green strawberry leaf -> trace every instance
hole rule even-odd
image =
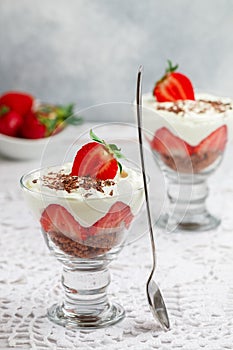
[[[53,132],[58,125],[57,124],[57,120],[56,118],[52,119],[48,118],[47,117],[40,114],[39,115],[38,113],[37,118],[40,122],[41,124],[45,125],[48,136],[49,135]]]
[[[64,120],[71,116],[73,113],[74,104],[70,104],[65,106],[58,105],[56,109],[56,112],[59,118],[62,118],[60,119]]]
[[[125,158],[125,157],[122,153],[118,151],[114,151],[114,156],[115,154],[116,158],[120,159],[121,158]]]
[[[65,123],[71,125],[79,125],[83,122],[83,118],[80,116],[71,115],[70,117],[65,120]]]
[[[97,142],[101,144],[105,144],[105,145],[107,144],[103,141],[105,140],[102,140],[94,133],[92,129],[90,131],[90,136],[92,140]]]
[[[177,63],[174,67],[171,60],[167,60],[168,64],[168,68],[166,68],[165,73],[155,84],[155,87],[165,80],[170,72],[171,73],[172,73],[177,70],[177,69],[179,65]],[[154,93],[154,89],[153,88],[152,94]]]
[[[117,145],[113,144],[108,144],[109,148],[114,152],[115,151],[119,151],[122,150],[118,148]]]
[[[177,69],[179,65],[177,63],[174,67],[171,60],[167,60],[168,64],[168,68],[166,69],[165,73],[171,73],[177,70]]]
[[[69,124],[74,125],[79,125],[82,121],[83,119],[79,116],[75,116],[73,111],[74,107],[74,104],[62,105],[61,105],[40,104],[36,112],[37,119],[44,125],[45,125],[47,132],[47,136],[51,135],[60,125],[64,123],[67,125]]]

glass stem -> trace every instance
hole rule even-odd
[[[192,176],[185,176],[187,177],[174,179],[176,178],[169,179],[168,184],[168,191],[167,191],[170,204],[170,215],[175,218],[177,222],[187,223],[194,222],[201,216],[205,215],[207,213],[206,206],[206,199],[208,195],[209,190],[205,178],[201,178],[193,180]]]
[[[107,266],[104,266],[96,268],[87,268],[83,267],[79,268],[74,268],[65,266],[63,268],[62,283],[65,293],[64,301],[62,307],[64,314],[70,317],[86,317],[84,318],[92,317],[96,317],[107,310],[110,306],[106,291],[110,281],[110,274]]]

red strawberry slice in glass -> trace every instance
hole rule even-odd
[[[112,228],[119,228],[123,222],[125,226],[128,229],[133,217],[130,207],[122,202],[115,202],[109,210],[107,214],[99,220],[93,225],[89,227],[84,227],[78,223],[70,213],[63,206],[56,204],[50,204],[43,212],[40,221],[42,227],[46,233],[52,232],[61,233],[75,241],[80,240],[86,240],[89,236],[93,236],[98,233],[101,233],[103,229]]]
[[[188,144],[180,138],[176,136],[165,127],[163,127],[156,132],[154,137],[152,141],[151,142],[151,147],[159,153],[165,156],[172,157],[178,157],[176,156],[183,158],[189,156],[193,153],[194,149],[195,148]]]
[[[227,141],[227,127],[228,126],[224,125],[214,131],[203,140],[199,145],[194,148],[194,153],[196,154],[203,155],[208,152],[217,153],[221,153],[224,151]]]
[[[6,106],[10,108],[10,110],[14,111],[18,113],[23,116],[30,112],[31,111],[34,100],[34,99],[31,95],[24,93],[11,91],[4,94],[0,97],[0,106]]]
[[[194,90],[191,82],[189,78],[182,74],[176,71],[179,65],[173,66],[171,62],[172,61],[168,61],[168,67],[165,72],[165,74],[155,85],[153,92],[153,94],[158,102],[165,102],[181,100],[195,100],[194,94]]]
[[[133,215],[132,215],[130,207],[124,203],[119,201],[114,204],[110,209],[107,214],[93,225],[97,230],[97,231],[102,229],[109,228],[117,228],[124,224],[126,228],[130,228],[129,227],[133,219]]]
[[[82,227],[74,218],[63,206],[55,204],[50,204],[43,212],[41,217],[40,222],[44,231],[48,233],[53,232],[61,233],[73,240],[82,239]]]

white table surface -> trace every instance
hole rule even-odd
[[[109,291],[111,298],[119,301],[126,309],[126,317],[121,323],[105,329],[90,331],[72,331],[53,324],[46,318],[46,308],[63,297],[59,282],[61,266],[50,254],[44,242],[37,223],[31,215],[23,200],[18,181],[23,173],[41,166],[41,160],[27,161],[16,161],[0,158],[0,302],[0,349],[102,349],[131,349],[136,350],[163,349],[192,350],[201,349],[216,350],[233,348],[233,172],[232,157],[233,145],[229,144],[223,163],[210,180],[210,193],[208,205],[212,212],[222,217],[222,224],[216,231],[185,234],[177,233],[167,234],[155,229],[158,257],[157,281],[161,288],[167,305],[171,323],[171,330],[165,333],[158,327],[148,308],[145,291],[145,285],[151,266],[151,253],[148,235],[126,247],[119,256],[111,265],[112,281]],[[63,142],[46,158],[48,162],[57,157],[79,133],[90,128],[90,125],[85,124],[76,128],[70,128],[68,133],[64,133]],[[159,207],[159,192],[162,188],[153,183],[150,189],[152,208]],[[119,129],[110,127],[109,133],[114,136],[119,135]],[[158,175],[150,173],[152,179]]]

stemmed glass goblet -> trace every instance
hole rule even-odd
[[[123,170],[120,181],[114,184],[108,180],[100,182],[86,178],[79,179],[80,193],[76,194],[72,190],[75,186],[76,178],[69,178],[71,164],[66,162],[61,165],[42,168],[25,174],[21,179],[21,185],[27,203],[36,218],[40,223],[41,229],[47,245],[53,256],[62,263],[63,269],[61,281],[64,291],[64,301],[60,304],[56,304],[49,308],[48,313],[49,319],[57,324],[67,327],[76,328],[97,328],[109,326],[121,320],[125,316],[124,308],[117,303],[110,301],[107,294],[107,289],[110,283],[109,263],[116,258],[123,247],[140,237],[147,230],[141,223],[142,219],[141,215],[144,199],[144,191],[141,170],[134,162],[122,159]],[[109,186],[108,195],[103,195],[101,186]],[[61,190],[59,187],[62,180],[65,184],[67,191]],[[111,194],[111,186],[117,186],[117,191]],[[93,185],[97,191],[97,195],[93,195]],[[128,168],[129,175],[132,171],[132,179],[126,172]],[[85,134],[83,140],[86,144]],[[136,132],[136,128],[132,129]]]
[[[168,232],[177,231],[204,231],[214,229],[222,222],[217,218],[209,213],[206,206],[206,201],[209,192],[207,181],[210,175],[214,173],[219,166],[222,160],[227,142],[228,136],[228,124],[232,125],[230,119],[230,115],[226,118],[224,113],[220,109],[219,116],[213,116],[207,123],[205,118],[201,115],[196,117],[195,122],[192,121],[192,117],[182,120],[182,116],[171,117],[159,114],[159,110],[156,111],[154,107],[154,99],[148,95],[144,95],[143,122],[145,133],[155,159],[164,173],[167,185],[167,206],[157,222],[158,226],[164,229]],[[194,145],[191,145],[184,139],[189,137],[196,141],[200,138],[200,133],[205,136]],[[214,108],[224,108],[228,111],[228,104],[218,107],[220,102],[213,102]],[[173,108],[179,108],[177,103]],[[178,125],[175,123],[178,119]]]

